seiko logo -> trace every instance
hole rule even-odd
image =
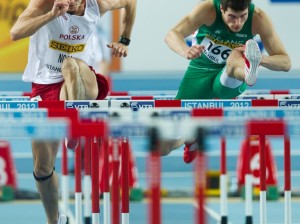
[[[52,40],[49,45],[49,47],[55,50],[56,50],[68,53],[69,54],[81,52],[83,52],[85,47],[85,44],[69,44],[56,41]]]
[[[68,35],[60,34],[59,39],[68,40],[82,40],[86,37],[83,35]]]
[[[70,33],[73,34],[77,34],[79,32],[79,28],[76,26],[71,26],[69,30]]]

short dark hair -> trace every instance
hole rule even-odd
[[[220,0],[220,3],[224,11],[225,11],[229,8],[230,8],[235,11],[242,11],[248,8],[250,5],[252,1],[253,0]]]

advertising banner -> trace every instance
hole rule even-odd
[[[1,0],[0,3],[0,63],[0,73],[22,73],[25,68],[27,62],[28,46],[29,38],[22,39],[15,42],[11,41],[10,34],[10,30],[12,26],[15,22],[18,17],[27,6],[29,1],[30,0]]]

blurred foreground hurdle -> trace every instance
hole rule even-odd
[[[259,115],[263,114],[265,112],[260,111],[259,113],[259,111],[255,113],[255,111],[250,113],[248,111],[248,115],[251,114],[252,114],[252,116],[258,115],[261,114]],[[287,111],[286,115],[287,114],[289,114],[291,116],[297,117],[297,113],[296,115],[291,109],[291,111]],[[278,114],[276,115],[280,114],[280,110],[278,113],[273,111],[273,112],[271,111],[268,116],[272,115],[273,113],[273,115],[276,114],[274,115]],[[233,130],[237,127],[233,126],[228,126],[228,129],[231,130],[231,129]],[[184,125],[182,124],[180,124],[180,127]],[[269,134],[271,135],[275,134],[273,133]],[[281,134],[278,135],[282,135],[282,133],[280,132]],[[269,114],[267,113],[265,113],[265,114]],[[232,115],[232,112],[231,113]],[[277,117],[276,118],[277,120]]]

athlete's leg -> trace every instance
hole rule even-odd
[[[245,60],[243,55],[243,51],[235,49],[234,48],[231,53],[227,59],[226,64],[226,72],[229,77],[242,81],[245,81],[245,75],[244,71],[245,65]]]
[[[188,67],[180,84],[178,92],[175,98],[178,99],[210,99],[214,98],[212,87],[214,79],[215,71],[208,71],[204,69],[191,67]]]
[[[255,84],[257,76],[259,64],[260,64],[262,57],[258,44],[253,40],[251,39],[246,42],[244,51],[238,49],[234,49],[228,58],[226,64],[226,73],[231,77],[241,81],[245,81],[247,84],[251,86]]]
[[[69,57],[64,60],[62,67],[62,74],[65,81],[61,89],[60,99],[65,100],[89,100],[96,99],[98,92],[98,87],[95,74],[89,67],[86,63],[79,59]]]
[[[163,140],[161,143],[160,150],[160,154],[161,156],[165,156],[169,154],[174,150],[177,149],[183,145],[185,141],[183,140],[185,139],[172,139],[168,140]]]
[[[59,212],[58,211],[58,179],[56,174],[54,170],[54,165],[59,145],[59,142],[55,141],[51,142],[39,141],[32,141],[32,147],[34,162],[34,169],[33,174],[36,180],[36,185],[38,189],[47,218],[48,224],[57,224]]]
[[[226,65],[219,73],[215,78],[213,85],[213,91],[217,98],[224,99],[230,99],[234,98],[238,96],[245,91],[247,87],[246,83],[237,79],[230,77],[227,73]]]
[[[181,83],[177,94],[175,98],[178,99],[210,99],[215,98],[214,92],[212,91],[212,87],[215,75],[218,74],[218,70],[214,71],[208,71],[202,68],[188,67],[188,68]],[[185,139],[180,138],[176,139],[172,139],[164,141],[161,146],[161,155],[168,155],[172,151],[179,148],[185,143]]]

